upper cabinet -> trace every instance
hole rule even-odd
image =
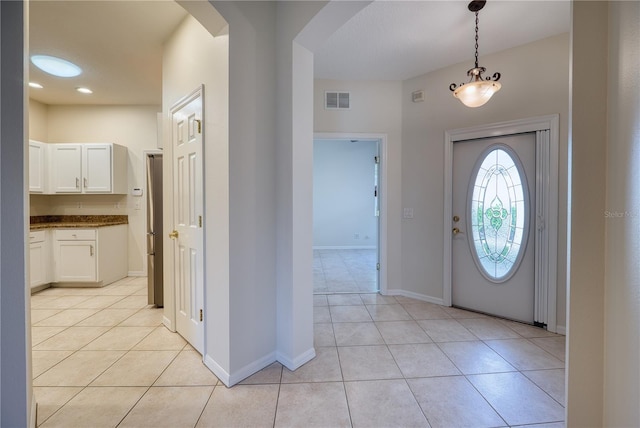
[[[48,157],[47,144],[38,141],[30,140],[29,143],[29,191],[32,193],[47,193],[47,182],[46,178],[48,170],[48,162],[47,164]]]
[[[58,194],[82,193],[127,194],[127,151],[126,147],[108,143],[102,144],[87,144],[50,144],[51,152],[50,172],[51,182],[51,193]]]

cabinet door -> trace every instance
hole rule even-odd
[[[47,255],[45,242],[30,243],[30,286],[33,287],[47,283],[46,278],[46,263],[45,263]]]
[[[35,141],[29,141],[29,191],[33,193],[45,193],[46,161],[46,144]]]
[[[96,282],[97,262],[95,241],[56,241],[56,251],[57,255],[56,266],[56,282]]]
[[[78,144],[57,144],[53,146],[53,166],[52,164],[53,190],[54,193],[81,193],[82,155],[82,146]]]
[[[88,144],[83,146],[83,192],[88,193],[107,193],[112,191],[112,147],[108,144]]]

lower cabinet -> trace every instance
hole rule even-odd
[[[29,235],[30,273],[30,280],[29,284],[31,288],[37,287],[51,282],[52,278],[50,264],[51,257],[50,238],[50,234],[48,230],[40,230],[38,231],[31,231]]]

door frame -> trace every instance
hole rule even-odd
[[[387,167],[388,163],[387,134],[367,133],[344,133],[314,133],[313,139],[341,140],[358,139],[379,140],[379,154],[380,158],[379,177],[379,202],[380,214],[378,220],[379,227],[377,244],[380,267],[378,274],[378,292],[386,296],[388,287],[387,280],[387,229],[388,200],[387,193],[388,189],[387,180]]]
[[[444,305],[452,306],[452,249],[450,220],[452,216],[453,166],[453,143],[482,138],[504,136],[523,133],[536,132],[536,152],[535,263],[535,281],[534,320],[545,325],[550,332],[557,332],[556,310],[557,290],[558,201],[559,114],[550,115],[489,124],[445,131],[444,146],[444,224],[443,233],[444,251],[443,296]]]

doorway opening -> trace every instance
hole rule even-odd
[[[376,293],[384,290],[382,278],[383,257],[381,253],[383,236],[384,200],[382,193],[383,140],[381,136],[352,135],[316,136],[313,147],[313,224],[314,294],[335,293]]]

